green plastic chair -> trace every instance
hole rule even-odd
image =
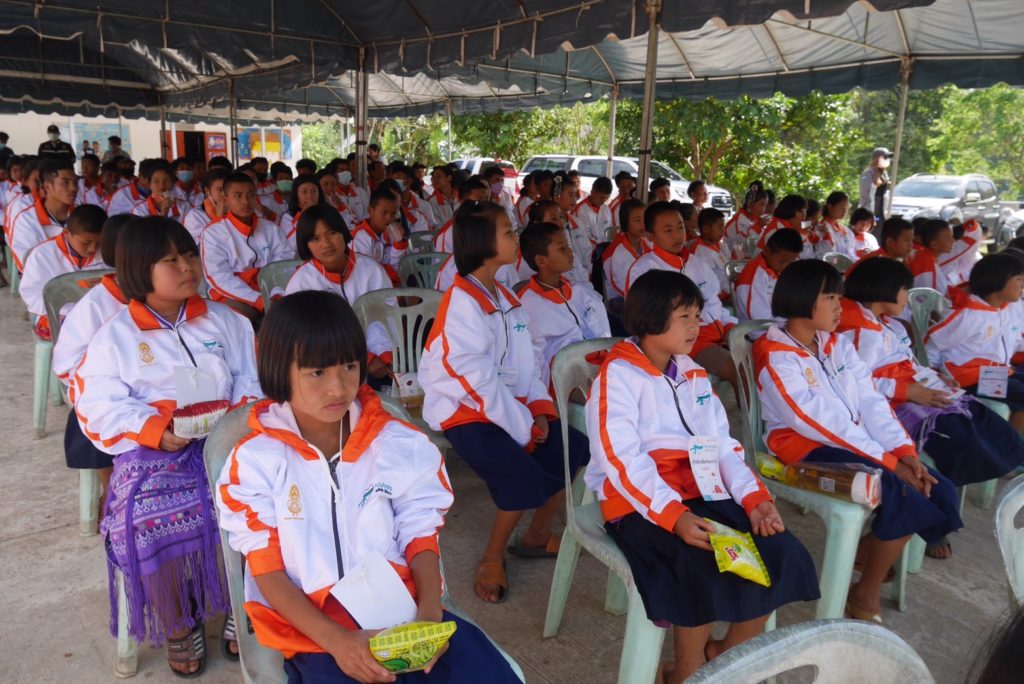
[[[13,298],[17,298],[20,293],[20,274],[14,266],[13,254],[9,245],[5,248],[6,256],[6,260],[7,270],[9,277],[10,293]]]
[[[409,253],[425,253],[433,251],[433,243],[436,233],[432,231],[426,232],[417,232],[410,235],[409,242]]]
[[[400,259],[398,266],[399,284],[406,287],[433,289],[437,276],[450,254],[429,251],[415,254],[407,254]]]
[[[739,306],[736,301],[736,296],[735,285],[736,281],[749,262],[749,259],[735,259],[726,263],[725,267],[725,271],[729,287],[729,299],[731,303],[731,310],[736,318],[741,321],[747,320],[745,312]]]
[[[299,259],[290,259],[270,263],[261,269],[258,275],[258,282],[265,313],[269,311],[274,299],[283,295],[288,282],[294,273],[303,262]]]
[[[1024,530],[1016,525],[1015,521],[1024,505],[1024,476],[1019,476],[1009,483],[996,509],[994,519],[995,531],[1008,581],[1011,606],[1015,609],[1024,605]]]
[[[819,580],[821,596],[816,607],[816,618],[838,618],[843,616],[858,543],[869,512],[866,507],[790,486],[763,477],[770,492],[777,498],[794,504],[821,517],[826,527],[825,553]],[[769,453],[762,436],[763,427],[751,343],[746,337],[751,333],[766,330],[773,322],[761,320],[738,324],[729,334],[729,345],[738,376],[741,411],[746,421],[744,443],[748,465],[756,471],[756,453]],[[907,551],[905,547],[901,562],[897,563],[895,579],[892,588],[892,597],[902,612],[906,607],[906,595]]]
[[[576,487],[566,487],[566,525],[555,567],[543,633],[545,639],[556,636],[560,627],[576,566],[581,550],[586,550],[609,569],[608,593],[606,597],[606,607],[615,608],[622,595],[626,595],[627,611],[626,626],[617,679],[622,684],[653,681],[656,675],[666,630],[654,625],[648,618],[628,564],[620,549],[606,533],[600,506],[593,496],[581,497],[573,494]],[[570,345],[559,352],[553,361],[552,376],[562,433],[566,482],[571,482],[573,474],[569,472],[568,439],[570,425],[586,434],[586,426],[578,406],[570,403],[570,395],[576,390],[587,393],[598,369],[584,358],[590,353],[610,349],[619,339],[601,339],[580,342]]]
[[[244,608],[244,561],[241,555],[229,546],[227,534],[221,530],[221,546],[238,642],[243,682],[247,684],[280,684],[285,681],[282,655],[278,651],[265,647],[259,643]],[[235,446],[250,430],[247,423],[251,403],[232,411],[221,418],[208,438],[204,447],[204,459],[207,478],[213,492],[220,474],[228,457]],[[409,415],[398,402],[389,397],[380,396],[385,408],[397,418],[409,421]],[[521,680],[525,681],[521,668],[511,657],[495,644]],[[441,604],[452,613],[458,612],[447,592],[447,582]],[[458,613],[460,617],[471,622],[465,615]]]
[[[799,668],[813,671],[809,680],[816,684],[844,684],[850,682],[871,682],[875,684],[934,683],[934,679],[922,659],[904,640],[883,626],[860,621],[844,620],[817,620],[788,626],[759,636],[729,650],[707,664],[687,679],[687,684],[746,684],[764,681]]]
[[[854,260],[845,254],[838,252],[827,252],[821,255],[821,260],[835,267],[841,274],[845,274],[848,269],[854,264]]]

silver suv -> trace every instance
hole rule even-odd
[[[1000,221],[1000,203],[995,185],[987,176],[980,174],[954,176],[927,174],[916,174],[895,185],[891,214],[911,220],[919,216],[962,222],[976,218],[988,232],[994,231]]]
[[[589,192],[597,177],[607,175],[607,158],[602,156],[554,154],[550,155],[537,155],[529,158],[520,170],[519,177],[520,185],[525,175],[533,171],[545,170],[555,172],[561,170],[567,171],[576,170],[580,173],[581,189]],[[670,181],[675,198],[685,202],[691,201],[686,192],[689,181],[664,163],[652,160],[650,178],[663,177]],[[729,192],[722,188],[708,184],[706,188],[708,192],[708,205],[722,211],[728,218],[735,210],[733,201]],[[639,158],[616,156],[612,158],[612,178],[623,170],[637,178]]]

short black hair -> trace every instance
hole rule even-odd
[[[1024,261],[1010,253],[997,253],[987,255],[975,263],[970,272],[969,287],[972,294],[983,298],[1000,291],[1005,287],[1011,277],[1024,275]]]
[[[825,206],[826,210],[830,207],[838,204],[844,201],[848,201],[849,199],[848,195],[844,192],[840,191],[832,191],[827,197],[825,201]]]
[[[705,181],[697,179],[690,182],[687,188],[687,195],[690,195],[700,188],[706,186]]]
[[[101,234],[104,223],[107,219],[107,213],[102,207],[92,204],[84,204],[74,208],[70,213],[68,217],[66,227],[69,233],[74,235],[83,233],[96,234]]]
[[[773,316],[779,318],[812,318],[815,305],[820,294],[842,294],[843,288],[842,275],[831,265],[818,259],[806,259],[793,262],[780,275],[775,287],[771,303]]]
[[[112,161],[103,162],[100,166],[100,173],[114,173],[119,175],[120,171],[116,163]]]
[[[524,261],[535,271],[539,271],[535,261],[537,256],[547,256],[548,249],[556,234],[563,232],[564,228],[552,223],[541,222],[528,224],[520,234],[520,248]]]
[[[940,233],[946,230],[951,230],[950,225],[945,221],[941,219],[930,219],[922,225],[920,232],[921,245],[927,248],[937,237]]]
[[[617,185],[626,180],[633,180],[634,178],[632,174],[629,171],[623,170],[615,174],[614,180]]]
[[[299,196],[298,189],[305,185],[310,184],[316,187],[318,195],[318,204],[324,203],[324,199],[323,192],[319,184],[318,179],[313,176],[304,173],[293,181],[292,190],[289,200],[289,211],[293,219],[299,212]]]
[[[390,193],[396,201],[401,201],[403,193],[403,190],[399,186],[397,181],[391,178],[387,178],[379,183],[374,194],[381,192]]]
[[[803,239],[801,235],[797,230],[788,228],[781,228],[772,233],[766,242],[766,249],[772,253],[785,252],[800,254],[803,250],[804,246]]]
[[[684,202],[677,200],[672,200],[670,203],[686,222],[697,213],[696,206],[690,202]]]
[[[190,168],[195,164],[192,160],[187,157],[182,156],[172,161],[171,164],[172,168],[176,169],[182,166],[185,166]]]
[[[100,161],[99,157],[95,154],[91,153],[81,155],[81,160],[84,164],[84,162],[89,161],[94,163],[99,167]]]
[[[477,177],[471,177],[459,185],[456,192],[460,200],[464,199],[468,194],[474,190],[482,190],[490,193],[489,188],[484,181]]]
[[[612,180],[605,176],[600,176],[595,179],[592,185],[592,192],[598,192],[610,195],[613,189]]]
[[[688,277],[679,272],[655,269],[643,274],[630,285],[624,304],[624,325],[628,333],[639,338],[663,333],[667,329],[672,312],[677,308],[695,306],[699,309],[703,309],[704,299],[698,286]]]
[[[283,162],[279,161],[275,161],[270,166],[269,172],[272,178],[282,173],[287,173],[288,178],[292,178],[294,174],[289,166]]]
[[[576,169],[571,169],[565,174],[570,178],[579,177],[580,175],[579,171]]]
[[[226,181],[231,172],[221,167],[217,167],[208,170],[203,181],[203,188],[208,191],[212,184],[216,181]]]
[[[144,302],[146,295],[153,292],[152,266],[170,253],[172,245],[181,254],[198,254],[199,250],[191,234],[176,220],[162,216],[135,217],[123,227],[115,248],[115,264],[119,286],[127,298]]]
[[[653,192],[657,190],[662,187],[671,187],[671,183],[666,178],[658,177],[651,181],[649,187],[649,191]]]
[[[352,240],[351,232],[340,213],[334,207],[324,204],[317,204],[306,209],[301,215],[297,224],[295,239],[297,253],[300,259],[307,260],[313,258],[308,243],[315,235],[317,225],[321,220],[325,223],[330,231],[342,234],[346,245],[350,244]]]
[[[65,158],[54,158],[52,159],[40,160],[39,164],[40,170],[40,176],[39,181],[41,186],[47,182],[51,182],[58,176],[61,171],[70,171],[74,175],[74,167],[72,162]],[[31,170],[27,175],[31,175]]]
[[[12,155],[8,158],[5,169],[9,172],[13,168],[18,166],[22,166],[23,162],[23,158],[18,155]]]
[[[216,167],[223,168],[230,172],[234,170],[233,164],[231,162],[228,158],[222,155],[218,155],[209,159],[207,166],[211,170]]]
[[[861,260],[854,266],[845,279],[844,296],[854,301],[864,304],[876,302],[896,303],[901,289],[910,290],[914,284],[914,279],[910,270],[899,260],[879,256]]]
[[[701,210],[698,215],[698,227],[703,228],[712,226],[717,220],[724,220],[725,216],[723,212],[715,208],[708,207]]]
[[[259,156],[258,157],[254,157],[250,160],[249,164],[253,166],[257,164],[269,164],[269,160],[265,157]]]
[[[108,142],[112,144],[121,145],[122,141],[120,137],[115,135],[113,135],[108,137]]]
[[[445,164],[435,165],[431,170],[431,172],[436,171],[440,171],[445,177],[451,178],[453,174],[453,169],[449,165]]]
[[[370,208],[375,207],[380,201],[388,201],[398,203],[399,200],[392,191],[386,187],[379,187],[370,196],[368,205]],[[381,183],[382,186],[385,184]]]
[[[1006,250],[1012,248],[1017,250],[1024,251],[1024,236],[1019,236],[1021,237],[1016,237],[1010,240],[1006,246]]]
[[[296,161],[295,167],[299,174],[300,175],[304,175],[304,173],[308,173],[310,175],[315,174],[317,170],[317,163],[311,159],[304,158]]]
[[[159,171],[163,171],[174,180],[175,175],[171,165],[163,159],[152,159],[144,161],[139,173],[140,177],[149,182],[154,174]]]
[[[300,368],[329,368],[338,364],[358,363],[360,368],[360,383],[365,382],[367,371],[367,350],[365,334],[355,312],[344,298],[333,292],[317,290],[305,290],[286,295],[274,303],[261,324],[257,365],[258,378],[264,394],[274,401],[281,403],[290,401],[292,394],[290,379],[291,364],[294,360]]]
[[[530,205],[528,211],[528,223],[541,222],[544,214],[549,208],[553,207],[557,208],[559,206],[552,200],[543,200],[538,200]]]
[[[9,140],[9,136],[6,132],[0,131],[0,142],[4,142],[5,143]]]
[[[499,167],[495,165],[491,165],[483,169],[480,174],[482,178],[487,179],[499,176],[504,179],[505,175],[504,171]]]
[[[862,221],[872,220],[874,217],[873,213],[869,210],[863,207],[859,207],[851,214],[850,223],[851,226]]]
[[[496,256],[497,222],[499,216],[505,213],[503,208],[497,203],[486,201],[460,207],[455,214],[453,222],[453,249],[455,262],[459,276],[465,276],[479,268],[488,259]]]
[[[813,216],[821,213],[822,209],[821,204],[816,200],[811,198],[807,198],[806,213],[807,216]]]
[[[116,245],[120,234],[124,226],[130,221],[136,218],[131,214],[127,213],[115,214],[117,215],[108,216],[102,227],[100,245],[100,251],[101,257],[104,263],[111,267],[115,266],[116,260]]]
[[[626,232],[628,226],[630,213],[635,209],[639,209],[646,210],[646,205],[640,200],[631,198],[624,201],[620,204],[618,211],[619,228],[621,232]]]
[[[249,175],[242,171],[238,171],[236,170],[228,175],[225,179],[224,184],[224,192],[227,193],[230,186],[236,184],[245,184],[255,188],[255,183]]]
[[[904,231],[913,231],[913,225],[908,221],[898,216],[894,216],[884,220],[881,230],[880,239],[883,246],[888,239],[897,240]]]
[[[774,212],[774,216],[780,219],[787,220],[792,219],[798,211],[802,211],[806,210],[807,202],[805,198],[799,195],[790,194],[783,197],[778,203]]]
[[[644,223],[646,232],[652,232],[658,216],[668,213],[681,213],[672,203],[664,201],[656,201],[651,204],[645,209],[644,216]]]

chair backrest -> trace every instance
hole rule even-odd
[[[289,280],[296,270],[303,262],[299,259],[291,259],[273,262],[260,269],[258,276],[258,281],[265,312],[269,311],[274,297],[282,296]]]
[[[933,316],[942,317],[948,309],[948,302],[941,293],[931,288],[923,287],[909,289],[907,302],[912,316],[912,326],[914,334],[914,351],[919,363],[925,366],[929,365],[924,343],[924,339],[930,326],[934,323]]]
[[[880,625],[853,620],[816,620],[788,626],[765,633],[729,650],[707,664],[687,679],[687,684],[745,684],[763,681],[798,668],[811,667],[814,671],[813,680],[814,684],[844,684],[850,682],[870,682],[874,684],[935,683],[924,662],[911,646],[893,632]]]
[[[996,536],[1009,582],[1010,596],[1016,607],[1024,605],[1024,530],[1014,522],[1024,508],[1024,476],[1019,476],[1009,483],[996,509],[994,518]]]
[[[416,372],[428,335],[436,317],[443,294],[434,289],[416,288],[395,288],[368,292],[357,299],[353,307],[365,330],[376,321],[384,326],[392,342],[393,363],[392,368],[397,373]]]
[[[853,259],[845,254],[837,252],[827,252],[822,255],[821,259],[827,263],[835,267],[840,273],[845,274],[846,272],[854,263]]]
[[[65,305],[76,303],[84,297],[88,290],[98,284],[103,276],[114,272],[114,268],[79,271],[60,275],[48,280],[43,289],[43,299],[46,310],[50,328],[52,341],[56,344],[62,323],[60,312]]]
[[[569,427],[573,413],[570,409],[570,398],[575,390],[579,390],[585,397],[589,395],[590,387],[600,368],[585,358],[595,352],[608,350],[623,338],[601,338],[573,343],[559,351],[552,361],[551,380],[554,390],[558,415],[563,418],[560,422],[562,435],[565,482],[571,484],[573,475],[570,471],[569,448]],[[572,487],[566,485],[566,509],[567,525],[575,526],[574,501]],[[574,424],[573,427],[587,435],[586,424]]]
[[[436,233],[432,232],[420,232],[412,233],[410,237],[410,253],[424,253],[433,251],[433,241]]]
[[[743,436],[747,460],[750,467],[756,467],[754,457],[757,452],[766,450],[763,441],[763,429],[759,399],[757,391],[757,376],[752,353],[753,343],[747,337],[751,333],[765,330],[772,325],[772,321],[756,320],[738,324],[729,332],[729,348],[737,373],[737,380],[740,390],[739,394],[741,414],[746,418],[746,429]]]
[[[749,259],[735,259],[727,262],[725,266],[725,272],[728,280],[732,283],[734,283],[750,261]]]
[[[413,254],[407,254],[400,259],[398,266],[399,284],[405,287],[413,287],[433,289],[437,275],[450,255],[442,252],[424,252]]]
[[[759,251],[758,245],[760,238],[760,234],[753,234],[748,237],[745,243],[745,253],[750,258],[754,258]]]

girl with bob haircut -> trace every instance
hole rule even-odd
[[[837,252],[845,255],[854,260],[858,257],[856,239],[852,230],[843,223],[849,211],[850,203],[849,198],[844,192],[836,191],[827,196],[823,211],[823,220],[820,227],[819,234],[815,247],[816,254],[820,256],[829,252]]]
[[[720,653],[759,634],[770,612],[787,603],[819,598],[814,565],[805,548],[786,529],[768,491],[745,463],[743,446],[731,437],[725,409],[713,390],[706,371],[687,356],[698,335],[703,298],[700,289],[682,273],[657,270],[646,272],[631,286],[625,302],[625,325],[633,336],[613,346],[593,383],[585,409],[592,457],[585,476],[587,486],[598,494],[606,529],[624,552],[650,620],[672,623],[675,643],[675,661],[665,665],[660,681],[679,683]],[[733,574],[719,572],[707,533],[715,529],[706,518],[753,535],[772,583],[767,588]],[[705,481],[689,464],[698,447],[716,450],[715,477]],[[732,623],[723,640],[710,640],[712,624],[718,620]]]
[[[773,454],[783,462],[852,463],[881,469],[882,503],[875,511],[870,533],[861,539],[861,578],[851,588],[846,607],[849,617],[881,623],[880,591],[890,569],[913,533],[932,544],[963,525],[958,512],[958,498],[953,483],[919,461],[915,444],[893,414],[887,400],[873,387],[872,374],[848,338],[834,333],[841,319],[842,278],[833,266],[818,260],[799,260],[780,274],[772,299],[772,316],[786,319],[785,323],[772,325],[753,347],[765,428],[765,442]]]
[[[768,222],[765,218],[768,196],[760,182],[756,181],[750,185],[744,198],[743,205],[726,223],[724,240],[734,253],[753,258],[747,244],[751,237],[756,237],[764,228]]]
[[[624,299],[627,286],[627,276],[629,269],[637,258],[654,248],[646,237],[644,218],[646,205],[638,199],[627,199],[620,204],[618,213],[619,217],[618,227],[620,231],[615,238],[605,249],[601,256],[604,276],[604,284],[609,300]],[[622,307],[619,301],[617,308]]]
[[[890,402],[895,414],[913,439],[918,450],[925,450],[934,461],[937,469],[957,486],[999,478],[1024,462],[1024,443],[1006,421],[970,396],[952,397],[956,382],[947,382],[935,371],[916,362],[905,326],[896,317],[905,309],[908,291],[913,285],[913,276],[902,262],[885,257],[873,257],[858,263],[846,279],[841,321],[837,330],[851,341],[871,371],[875,388]],[[941,540],[928,548],[928,555],[945,559],[950,553],[950,542]]]
[[[454,225],[454,258],[458,273],[443,298],[419,365],[419,381],[425,392],[423,417],[433,430],[443,430],[447,439],[487,486],[497,509],[488,544],[476,569],[475,592],[484,602],[495,603],[507,599],[508,582],[505,570],[504,550],[525,558],[556,557],[560,540],[550,529],[566,483],[561,435],[554,406],[542,381],[525,311],[516,296],[495,278],[500,267],[514,263],[519,252],[517,237],[507,214],[499,204],[482,201],[471,212],[464,207]],[[573,429],[570,433],[570,472],[575,472],[587,459],[586,438]],[[509,547],[510,538],[525,510],[536,509],[526,533]]]
[[[806,199],[799,195],[791,194],[783,197],[778,203],[774,210],[772,219],[761,233],[757,248],[763,251],[767,241],[775,231],[781,228],[790,228],[800,233],[804,243],[804,248],[800,259],[814,259],[814,252],[816,236],[803,225],[807,215],[808,204]]]
[[[250,432],[238,442],[220,475],[216,490],[221,523],[231,546],[246,557],[245,607],[260,642],[283,653],[288,682],[455,682],[468,671],[490,682],[518,682],[504,658],[476,626],[442,609],[438,534],[453,497],[441,454],[421,431],[388,413],[373,390],[366,384],[366,342],[352,308],[336,293],[308,290],[285,296],[272,307],[260,331],[259,379],[267,398],[248,408]],[[414,620],[438,622],[451,619],[457,623],[456,633],[426,671],[396,678],[371,656],[368,639],[376,633],[359,622],[378,625]],[[345,577],[365,570],[370,587],[380,592],[408,590],[408,615],[381,614],[375,605],[348,608],[330,591]]]
[[[390,288],[392,283],[384,268],[370,258],[348,250],[353,239],[342,217],[335,208],[322,204],[316,204],[301,212],[296,231],[297,254],[304,262],[291,277],[285,289],[285,295],[305,290],[318,290],[334,292],[351,304],[367,292]],[[391,340],[382,324],[373,322],[366,333],[369,350],[368,371],[376,383],[388,378],[392,355]]]
[[[294,240],[301,214],[307,209],[319,205],[324,205],[324,192],[314,176],[302,175],[293,181],[292,189],[288,202],[288,210],[279,218],[278,225],[288,241]],[[355,226],[355,217],[346,209],[347,216],[343,217],[347,224]],[[308,258],[299,254],[299,258]]]
[[[164,216],[132,219],[122,229],[114,250],[118,285],[129,302],[96,332],[75,375],[78,417],[83,432],[97,448],[115,456],[101,529],[108,553],[112,632],[118,624],[115,570],[122,572],[128,603],[128,632],[140,642],[148,635],[154,644],[166,640],[169,664],[176,675],[198,674],[205,666],[204,621],[231,607],[219,565],[219,536],[203,462],[204,439],[190,439],[176,434],[171,414],[183,405],[179,393],[191,387],[196,397],[183,403],[222,400],[236,406],[262,394],[256,378],[254,335],[247,320],[224,305],[199,298],[197,291],[201,271],[195,242],[184,226]],[[229,618],[222,640],[222,651],[236,659],[233,622]]]
[[[969,283],[969,296],[958,302],[945,318],[930,329],[925,339],[930,364],[947,372],[969,393],[983,396],[979,386],[982,374],[999,376],[1004,370],[1007,378],[1005,387],[1000,388],[1002,396],[995,394],[991,397],[1007,404],[1011,409],[1010,423],[1017,432],[1024,428],[1024,374],[1014,369],[1024,360],[1024,340],[1019,303],[1024,285],[1024,261],[1009,252],[985,256],[971,269]],[[1000,371],[984,370],[996,366]]]

